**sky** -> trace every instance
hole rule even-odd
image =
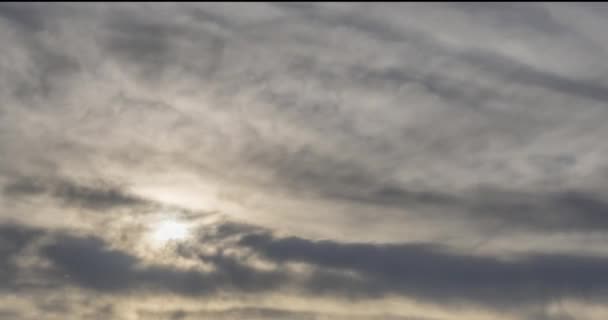
[[[597,3],[2,3],[0,8],[0,320],[62,319],[163,320],[601,320],[608,318],[608,54],[608,4]]]

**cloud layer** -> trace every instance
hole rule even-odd
[[[608,227],[607,149],[608,87],[606,16],[608,7],[601,4],[429,3],[388,4],[274,3],[242,4],[82,4],[7,3],[0,5],[0,229],[0,319],[380,319],[423,320],[474,319],[606,319],[607,257],[605,232]],[[152,235],[164,221],[178,221],[188,226],[188,236],[159,244]]]

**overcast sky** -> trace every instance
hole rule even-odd
[[[68,319],[165,320],[221,319],[246,320],[608,320],[608,31],[608,5],[599,3],[231,3],[159,3],[83,4],[5,3],[0,5],[0,320]]]

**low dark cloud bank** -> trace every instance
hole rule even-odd
[[[608,258],[582,255],[532,254],[514,256],[508,260],[491,257],[477,256],[454,252],[435,244],[379,244],[345,243],[330,241],[313,241],[295,237],[276,237],[266,232],[241,232],[238,241],[229,248],[247,248],[254,254],[275,263],[273,270],[260,270],[245,259],[222,254],[225,247],[215,254],[196,254],[195,258],[213,265],[214,271],[207,272],[175,268],[169,265],[145,265],[136,257],[126,252],[112,248],[100,238],[69,235],[61,232],[53,234],[39,230],[12,225],[3,225],[0,234],[4,244],[2,252],[3,262],[0,266],[6,285],[20,276],[14,262],[17,256],[24,254],[24,248],[44,236],[49,240],[39,248],[39,255],[52,262],[53,268],[36,270],[55,280],[55,286],[71,285],[109,294],[131,294],[139,292],[171,292],[187,296],[207,296],[223,291],[246,293],[260,293],[283,289],[295,290],[305,294],[347,297],[354,299],[377,298],[396,294],[441,304],[461,303],[478,304],[502,307],[551,302],[565,298],[596,297],[605,295],[608,288],[608,278],[604,272],[608,266]],[[310,275],[299,274],[282,267],[286,263],[306,263],[313,268]],[[249,226],[228,223],[216,226],[217,230],[233,229],[250,230]],[[350,276],[346,271],[356,273],[357,277]]]

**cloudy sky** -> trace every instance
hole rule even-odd
[[[0,9],[0,319],[221,320],[601,320],[608,318],[608,13],[608,4],[542,3],[383,3],[131,4],[3,3]]]

